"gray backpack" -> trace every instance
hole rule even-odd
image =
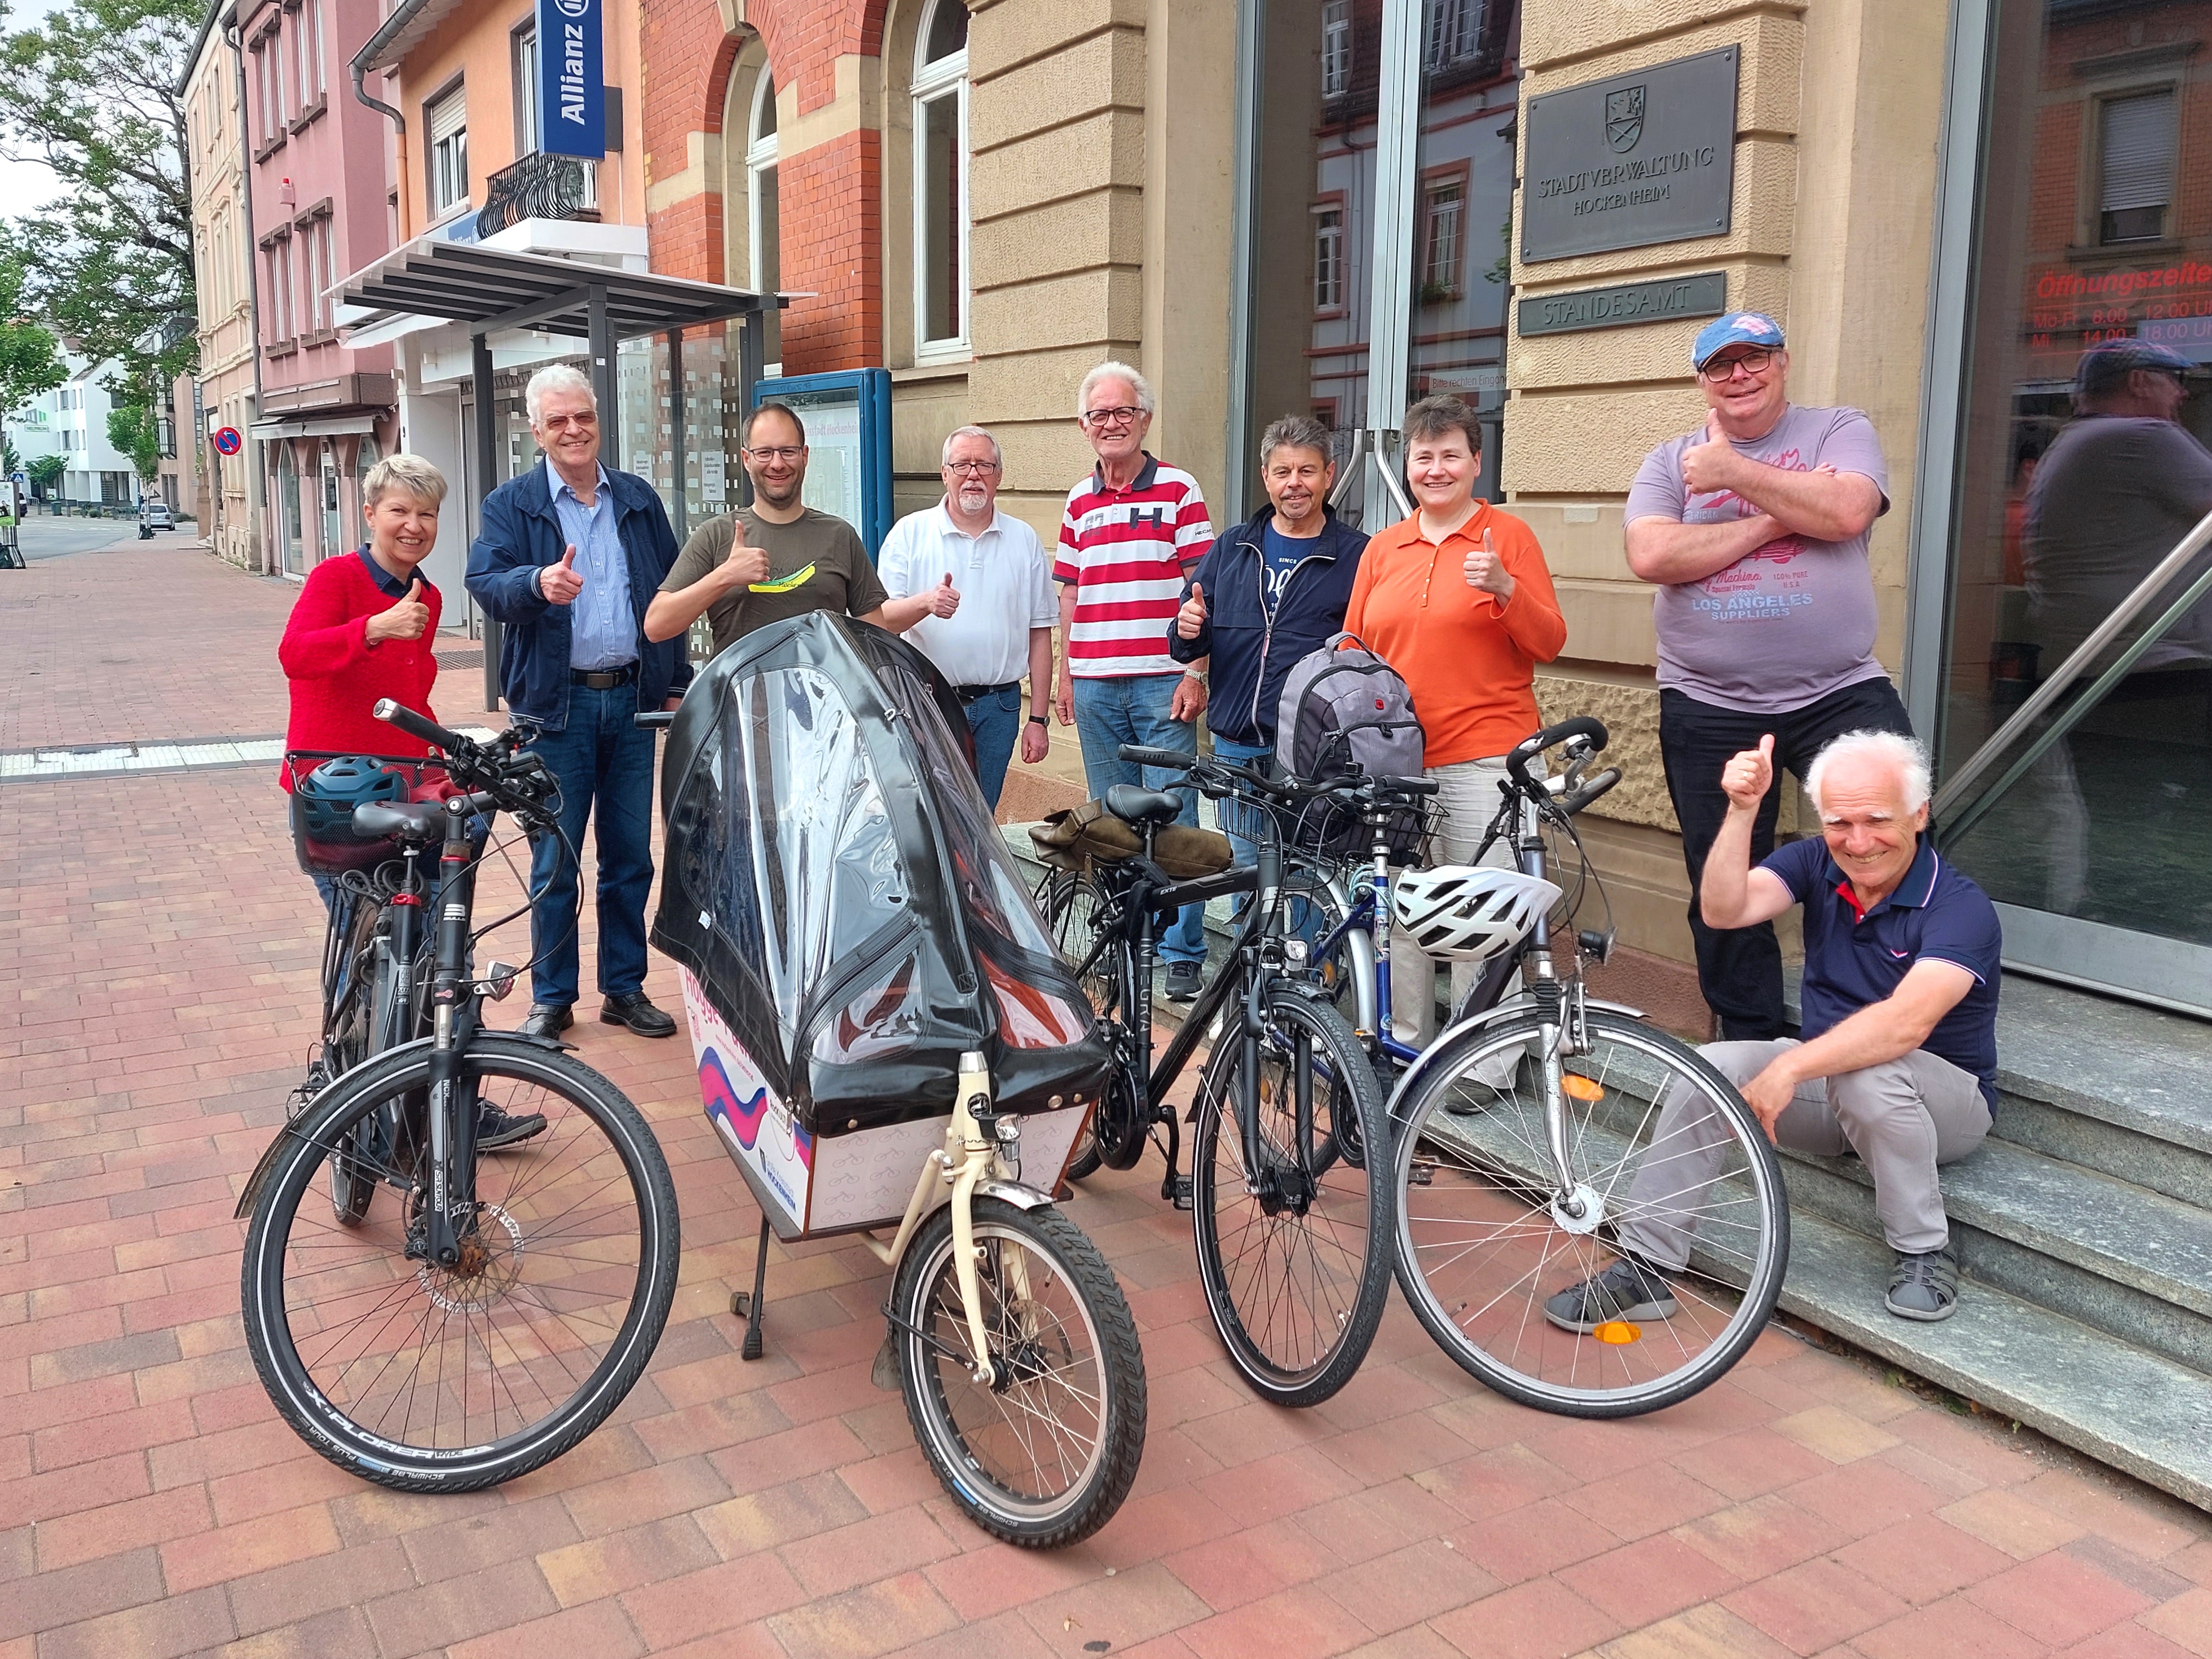
[[[1347,633],[1340,633],[1293,665],[1285,679],[1279,711],[1275,759],[1280,769],[1298,780],[1316,782],[1358,772],[1370,776],[1419,778],[1424,775],[1425,737],[1405,681],[1389,664]],[[1285,828],[1287,840],[1322,854],[1363,856],[1371,849],[1370,832],[1354,813],[1330,801],[1313,802]],[[1388,832],[1392,849],[1400,859],[1417,856],[1423,830],[1419,813],[1409,812]]]

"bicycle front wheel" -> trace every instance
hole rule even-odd
[[[902,1391],[915,1437],[947,1492],[975,1522],[1002,1540],[1030,1547],[1057,1547],[1086,1537],[1109,1520],[1128,1492],[1144,1449],[1147,1389],[1137,1330],[1115,1279],[1089,1237],[1053,1207],[1023,1210],[996,1198],[972,1200],[979,1310],[994,1376],[990,1387],[980,1382],[969,1364],[974,1342],[955,1261],[951,1211],[942,1207],[920,1229],[900,1261],[891,1301],[893,1339]]]
[[[1597,1009],[1587,1013],[1588,1051],[1559,1056],[1559,1146],[1570,1179],[1559,1181],[1546,1119],[1546,1059],[1539,1023],[1526,1014],[1461,1030],[1430,1058],[1395,1109],[1398,1278],[1412,1310],[1445,1352],[1478,1379],[1523,1404],[1578,1418],[1624,1417],[1656,1410],[1688,1398],[1723,1374],[1751,1345],[1771,1313],[1787,1265],[1789,1215],[1778,1166],[1760,1126],[1732,1086],[1692,1049],[1642,1022]]]
[[[1392,1194],[1383,1161],[1355,1156],[1356,1148],[1389,1146],[1384,1106],[1365,1052],[1340,1013],[1297,990],[1279,987],[1267,1006],[1256,1079],[1246,1079],[1241,1013],[1233,1006],[1200,1076],[1194,1146],[1194,1217],[1201,1283],[1215,1326],[1235,1366],[1255,1389],[1276,1404],[1304,1407],[1329,1398],[1350,1380],[1370,1346],[1387,1301],[1392,1254]],[[1257,1171],[1249,1167],[1242,1116],[1249,1094],[1256,1115]]]
[[[431,1262],[422,1247],[430,1162],[421,1121],[431,1066],[428,1045],[414,1044],[369,1060],[293,1124],[263,1177],[246,1241],[241,1278],[245,1336],[258,1370],[279,1413],[316,1450],[357,1475],[400,1491],[471,1491],[514,1479],[573,1448],[618,1404],[639,1376],[660,1335],[675,1292],[679,1228],[673,1187],[660,1149],[637,1109],[605,1079],[568,1056],[503,1034],[480,1034],[460,1059],[460,1093],[468,1106],[545,1125],[514,1146],[477,1155],[473,1197],[453,1204],[463,1256],[452,1268]],[[373,1172],[400,1200],[343,1226],[308,1197],[326,1164],[383,1145]]]

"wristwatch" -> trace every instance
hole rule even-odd
[[[1028,716],[1028,723],[1042,725],[1048,725],[1048,716],[1042,714],[1032,714]]]
[[[1193,667],[1186,667],[1183,671],[1184,676],[1196,680],[1202,687],[1209,684],[1208,671]]]

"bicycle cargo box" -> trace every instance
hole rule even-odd
[[[441,799],[454,791],[444,772],[416,760],[380,756],[347,757],[310,751],[291,751],[286,758],[294,763],[295,785],[288,800],[295,857],[303,873],[336,878],[352,871],[368,871],[401,855],[398,840],[388,836],[364,836],[352,829],[349,811],[317,810],[298,786],[312,774],[308,763],[359,760],[371,763],[398,780],[384,798],[410,801]],[[435,874],[435,852],[424,866],[426,873]]]
[[[1388,663],[1347,633],[1341,633],[1293,665],[1285,681],[1279,711],[1276,760],[1296,780],[1317,782],[1359,772],[1371,778],[1418,778],[1424,775],[1425,737],[1405,681]],[[1333,801],[1313,801],[1284,823],[1284,834],[1292,843],[1324,854],[1364,854],[1372,844],[1357,813]],[[1389,826],[1386,836],[1395,854],[1404,860],[1418,857],[1423,831],[1423,814],[1408,810]]]
[[[927,1154],[942,1146],[963,1051],[985,1054],[1000,1109],[1025,1115],[1019,1148],[1027,1182],[1050,1192],[1104,1082],[1108,1059],[1088,1002],[1055,950],[975,783],[964,716],[950,687],[916,650],[874,627],[819,611],[757,629],[723,652],[696,677],[671,726],[662,775],[666,854],[653,942],[680,964],[705,1110],[783,1238],[896,1222]]]
[[[1056,810],[1029,832],[1042,860],[1063,869],[1083,869],[1095,862],[1115,862],[1137,856],[1142,850],[1142,836],[1137,827],[1109,813],[1102,801],[1093,799],[1078,808]],[[1155,831],[1153,860],[1172,880],[1192,880],[1227,869],[1233,860],[1233,849],[1225,835],[1188,825],[1167,824]]]

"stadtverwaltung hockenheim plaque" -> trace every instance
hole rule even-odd
[[[1528,264],[1597,252],[1725,234],[1730,222],[1739,48],[1730,46],[1532,98],[1524,114],[1521,256]]]

